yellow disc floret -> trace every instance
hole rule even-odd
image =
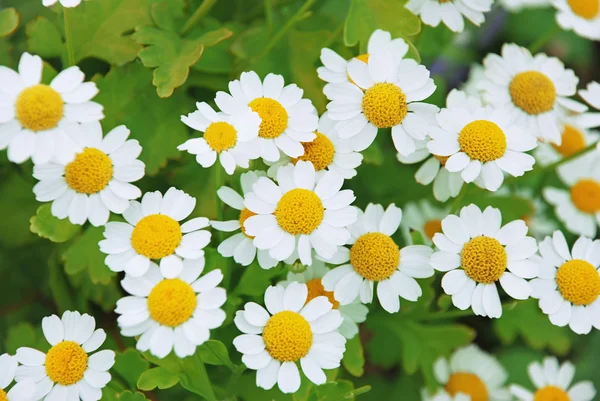
[[[240,211],[239,220],[240,228],[243,234],[250,238],[255,238],[252,236],[248,236],[250,235],[246,234],[246,230],[244,226],[245,221],[249,218],[256,215],[257,214],[253,212],[246,208],[244,208],[244,209]]]
[[[464,245],[461,255],[461,264],[467,276],[479,283],[491,284],[499,279],[507,268],[507,255],[505,250],[498,240],[494,238],[485,236],[480,236],[472,239]]]
[[[437,159],[443,167],[446,163],[450,156],[445,156],[433,155],[433,157]]]
[[[237,131],[232,125],[226,122],[215,122],[210,124],[204,133],[204,138],[211,149],[219,153],[234,147],[237,140]]]
[[[335,152],[334,146],[331,140],[327,136],[315,131],[316,137],[312,142],[303,142],[301,143],[304,148],[304,154],[297,158],[291,158],[294,165],[300,160],[305,161],[310,161],[313,165],[315,170],[318,171],[325,169],[332,163]]]
[[[273,139],[278,137],[286,130],[288,123],[288,114],[285,108],[276,100],[269,98],[257,98],[248,103],[252,110],[258,113],[262,120],[259,129],[259,136],[263,138]]]
[[[375,126],[379,128],[390,128],[397,125],[402,122],[408,112],[406,96],[399,87],[391,83],[377,83],[366,91],[362,100],[362,110],[367,120]]]
[[[570,156],[580,151],[585,148],[586,144],[584,134],[580,130],[573,126],[569,125],[565,125],[562,136],[561,146],[552,143],[552,147],[563,156],[566,157]]]
[[[151,259],[160,259],[172,254],[179,245],[182,238],[182,233],[179,223],[167,215],[156,214],[143,217],[136,225],[133,231],[131,239],[132,246],[137,253]]]
[[[600,276],[595,268],[589,262],[582,260],[574,259],[567,262],[560,266],[556,275],[556,279],[559,290],[563,298],[576,305],[588,305],[595,301],[600,293]]]
[[[536,71],[529,71],[519,73],[513,78],[509,86],[509,90],[513,103],[528,114],[535,115],[547,112],[553,109],[556,99],[556,89],[553,82],[544,74]]]
[[[296,361],[306,356],[310,349],[312,344],[312,333],[310,325],[306,319],[298,313],[290,311],[282,311],[272,316],[268,321],[265,327],[262,335],[267,351],[271,357],[281,362],[287,362]]]
[[[197,302],[196,294],[190,285],[184,281],[179,279],[166,279],[159,282],[151,291],[147,299],[147,303],[150,315],[153,320],[165,326],[176,327],[186,322],[193,314],[196,308]]]
[[[550,386],[543,387],[537,390],[534,395],[533,401],[570,401],[571,399],[565,391],[558,387],[550,385]]]
[[[324,213],[324,209],[321,199],[313,192],[306,189],[297,188],[289,191],[282,196],[278,203],[274,214],[280,227],[287,232],[293,235],[303,234],[307,235],[313,232],[320,224],[323,219]]]
[[[397,269],[400,259],[399,247],[390,236],[377,232],[372,232],[361,235],[353,245],[350,252],[350,262],[356,272],[365,278],[372,281],[380,281],[389,278]]]
[[[3,389],[0,389],[0,401],[8,401],[7,394]]]
[[[15,107],[16,117],[24,127],[32,131],[41,131],[50,129],[56,127],[63,116],[64,106],[64,101],[59,93],[49,86],[42,84],[38,84],[25,89],[20,93],[16,100]]]
[[[91,194],[99,192],[105,188],[113,177],[113,165],[111,159],[103,152],[95,148],[85,148],[82,152],[77,154],[74,160],[65,166],[65,179],[70,188],[80,193]]]
[[[426,236],[430,239],[432,239],[435,234],[441,232],[442,230],[441,224],[441,220],[439,219],[432,219],[434,220],[430,220],[425,223],[423,229]]]
[[[322,282],[320,278],[316,278],[306,282],[306,284],[308,291],[307,299],[306,303],[310,302],[313,299],[319,296],[326,296],[333,306],[333,309],[337,309],[339,306],[339,302],[335,300],[333,292],[327,291],[323,288]]]
[[[466,125],[460,132],[458,139],[461,151],[465,152],[472,160],[477,160],[483,162],[487,162],[495,160],[503,156],[507,147],[506,136],[500,127],[493,122],[486,120],[475,120]]]
[[[596,17],[600,12],[600,0],[568,0],[568,3],[573,13],[582,18],[590,20]]]
[[[575,206],[584,213],[594,214],[600,211],[600,184],[594,180],[590,179],[581,179],[574,185],[570,188],[571,199]]]
[[[368,52],[363,54],[359,55],[355,57],[357,59],[367,64],[368,64],[369,56]]]
[[[458,372],[451,374],[445,387],[445,389],[452,397],[458,393],[469,395],[471,401],[488,401],[488,391],[483,381],[475,374],[466,372]]]
[[[62,341],[51,348],[46,355],[45,365],[46,373],[52,382],[65,386],[72,385],[76,383],[83,378],[87,366],[88,356],[81,346],[72,341]]]

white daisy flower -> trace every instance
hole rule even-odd
[[[536,390],[532,392],[521,386],[514,384],[510,385],[510,392],[520,401],[589,401],[593,400],[596,394],[596,389],[591,381],[581,381],[571,386],[575,373],[575,366],[570,362],[564,362],[561,366],[555,357],[546,357],[542,363],[536,362],[531,363],[528,367],[528,374]]]
[[[279,159],[279,150],[291,157],[299,157],[305,152],[301,142],[310,142],[316,138],[315,131],[318,125],[318,118],[316,110],[310,100],[302,98],[303,90],[292,84],[285,86],[283,76],[269,73],[262,83],[259,77],[254,71],[241,73],[240,80],[235,80],[229,83],[230,94],[222,91],[216,94],[215,102],[222,112],[232,115],[245,111],[248,106],[260,115],[261,120],[256,143],[258,156],[267,161],[274,162]]]
[[[48,7],[52,6],[58,2],[64,7],[66,8],[70,8],[75,7],[81,4],[82,0],[42,0],[42,4],[47,7]]]
[[[137,159],[142,150],[138,140],[126,140],[131,132],[123,125],[113,129],[103,138],[100,122],[83,123],[68,130],[70,137],[76,145],[76,150],[67,158],[62,159],[57,158],[47,163],[34,165],[33,176],[41,181],[32,188],[39,202],[52,201],[51,211],[54,216],[63,219],[68,217],[72,224],[84,224],[88,219],[93,226],[105,225],[111,212],[121,215],[129,206],[129,200],[141,197],[141,190],[129,183],[141,179],[145,172],[145,164]]]
[[[352,190],[340,190],[343,184],[343,178],[333,171],[327,171],[317,182],[314,167],[310,162],[298,161],[295,166],[291,164],[280,168],[277,175],[277,184],[265,177],[261,177],[254,183],[252,193],[245,194],[244,206],[256,215],[250,217],[244,222],[245,234],[254,237],[254,246],[259,249],[268,250],[271,257],[279,261],[287,259],[296,249],[303,264],[312,265],[311,248],[320,256],[327,259],[336,253],[338,246],[345,244],[350,237],[347,227],[355,222],[357,217],[357,209],[349,205],[356,199]]]
[[[303,142],[301,143],[304,148],[304,154],[297,158],[291,158],[282,153],[279,161],[272,163],[265,163],[270,166],[267,173],[269,177],[276,178],[278,169],[290,163],[296,164],[300,160],[312,163],[319,179],[326,171],[333,171],[337,173],[345,179],[349,179],[357,175],[356,168],[362,164],[363,156],[358,152],[365,149],[355,149],[356,144],[349,140],[340,138],[335,129],[336,122],[330,119],[327,113],[321,116],[316,134],[316,138],[310,142]]]
[[[240,180],[243,196],[239,194],[234,190],[229,187],[223,186],[217,190],[217,196],[226,204],[236,210],[241,211],[237,220],[222,221],[210,221],[211,226],[217,230],[227,232],[231,232],[239,230],[240,232],[226,239],[220,243],[217,249],[220,254],[225,257],[233,257],[235,262],[245,266],[250,265],[256,258],[261,268],[265,269],[269,269],[277,265],[278,261],[271,257],[268,250],[258,249],[255,247],[253,241],[254,237],[247,234],[244,224],[249,217],[257,215],[244,206],[244,197],[248,194],[252,192],[252,187],[260,177],[264,177],[267,175],[262,171],[250,171],[245,173],[241,174]]]
[[[504,8],[512,12],[518,12],[524,9],[548,7],[551,3],[551,0],[501,0],[500,3]]]
[[[477,63],[473,63],[470,68],[467,79],[461,86],[460,90],[470,97],[473,97],[479,100],[479,103],[481,103],[481,93],[480,82],[486,79],[485,70],[481,64]],[[451,93],[454,91],[453,89]]]
[[[42,319],[42,328],[46,339],[52,347],[46,354],[38,350],[26,347],[19,348],[16,353],[16,357],[21,366],[16,369],[16,381],[20,383],[26,380],[33,380],[36,384],[35,400],[58,401],[96,401],[102,399],[102,389],[111,381],[111,376],[108,371],[113,365],[115,361],[115,353],[111,350],[104,350],[88,355],[98,349],[104,342],[107,336],[103,329],[95,329],[95,320],[91,315],[66,310],[60,319],[56,314]]]
[[[462,32],[465,26],[463,17],[471,21],[474,25],[479,26],[485,21],[484,13],[490,11],[493,4],[493,0],[410,0],[405,6],[416,15],[419,16],[425,25],[436,27],[442,22],[453,32]]]
[[[342,323],[342,316],[338,310],[332,310],[332,305],[325,296],[319,296],[307,303],[308,290],[306,284],[292,283],[285,288],[281,286],[270,286],[265,293],[265,308],[253,302],[246,303],[244,310],[237,312],[234,321],[239,330],[244,333],[234,339],[233,344],[238,351],[243,354],[242,361],[249,369],[257,370],[256,385],[264,389],[271,389],[276,383],[283,393],[294,393],[300,388],[301,378],[297,363],[298,361],[307,379],[318,385],[324,384],[327,379],[323,369],[334,369],[339,367],[345,348],[345,338],[336,331]]]
[[[540,53],[534,56],[526,49],[513,44],[504,44],[502,48],[502,56],[491,54],[487,55],[483,62],[487,79],[481,82],[481,87],[484,101],[497,108],[504,107],[508,117],[527,128],[530,134],[544,140],[560,144],[561,138],[559,119],[569,112],[581,113],[588,109],[585,105],[568,98],[575,94],[577,85],[579,80],[571,69],[565,69],[563,63],[557,58]]]
[[[76,123],[99,121],[104,117],[103,108],[100,104],[90,101],[98,92],[95,82],[84,82],[84,73],[75,65],[61,72],[47,85],[41,83],[43,63],[39,56],[23,53],[20,60],[18,72],[0,65],[0,150],[8,148],[8,159],[15,163],[22,163],[30,158],[37,164],[49,162],[55,154],[70,150],[72,145],[63,130],[68,126]]]
[[[548,236],[539,244],[539,248],[541,256],[534,259],[538,266],[538,273],[536,278],[530,282],[533,290],[532,296],[540,300],[539,305],[543,312],[549,316],[550,320],[554,325],[562,327],[568,325],[576,334],[588,334],[593,327],[600,329],[600,275],[598,271],[600,264],[600,240],[593,240],[582,236],[575,243],[571,252],[564,236],[561,231],[555,231],[552,237]]]
[[[559,26],[566,30],[572,30],[578,35],[584,38],[597,41],[600,40],[600,3],[595,0],[552,0],[553,7],[557,10],[556,19]]]
[[[325,290],[334,292],[334,298],[342,305],[352,304],[357,298],[363,303],[371,303],[373,299],[374,286],[377,282],[377,296],[383,308],[390,313],[398,312],[400,308],[399,297],[414,302],[422,295],[422,291],[415,278],[424,278],[432,276],[434,272],[429,264],[432,248],[422,245],[408,246],[401,249],[391,237],[399,228],[402,217],[402,210],[391,203],[385,211],[379,204],[369,204],[364,213],[360,212],[358,221],[348,228],[352,236],[349,242],[350,248],[340,247],[335,256],[326,262],[339,265],[324,276],[322,282]]]
[[[501,211],[489,206],[483,212],[476,206],[472,204],[461,209],[460,216],[450,215],[442,220],[442,232],[434,235],[433,242],[440,250],[431,256],[431,265],[438,271],[447,272],[442,279],[442,287],[447,295],[451,295],[453,304],[462,311],[471,307],[476,315],[498,318],[502,315],[502,307],[497,287],[498,282],[510,297],[521,300],[527,299],[531,294],[531,288],[525,278],[534,278],[537,273],[536,263],[528,259],[537,252],[537,244],[534,238],[526,236],[528,229],[523,220],[515,220],[501,227]]]
[[[579,95],[591,106],[596,110],[596,112],[590,113],[585,113],[575,117],[574,118],[578,126],[582,128],[593,128],[600,127],[600,83],[596,82],[590,82],[586,88],[578,91]]]
[[[431,245],[433,237],[436,233],[441,232],[441,223],[442,219],[449,215],[450,206],[439,206],[425,199],[418,202],[411,202],[406,204],[403,208],[403,217],[400,226],[406,243],[412,243],[412,239],[411,232],[416,231],[420,233],[426,245]]]
[[[332,101],[327,105],[330,119],[337,121],[336,130],[341,138],[351,138],[355,143],[355,149],[365,149],[375,140],[378,128],[391,128],[392,136],[397,151],[406,157],[416,150],[415,140],[425,140],[433,117],[438,110],[436,106],[420,102],[435,92],[436,87],[426,67],[411,59],[403,59],[397,54],[384,51],[370,55],[368,65],[359,60],[351,60],[348,64],[348,73],[354,84],[347,82],[328,84],[324,91]]]
[[[592,131],[579,124],[580,121],[585,121],[590,119],[592,113],[583,113],[575,117],[566,117],[562,126],[561,133],[561,145],[540,142],[533,153],[536,160],[540,165],[545,166],[556,162],[564,158],[572,156],[581,151],[589,145],[598,142],[599,136],[597,131]]]
[[[196,204],[196,199],[182,191],[172,187],[163,195],[158,191],[146,193],[140,202],[131,201],[129,208],[124,211],[123,216],[127,222],[108,222],[105,227],[104,235],[106,239],[99,242],[100,250],[108,255],[104,261],[112,271],[122,271],[134,277],[140,277],[148,271],[152,260],[159,261],[162,275],[166,278],[176,278],[186,265],[204,265],[204,248],[210,241],[211,233],[201,229],[209,226],[208,218],[201,217],[193,218],[182,224],[179,223],[191,214]]]
[[[252,148],[259,146],[257,140],[261,119],[258,114],[248,107],[240,107],[236,114],[230,115],[222,112],[218,113],[213,110],[211,106],[204,102],[198,102],[197,106],[198,110],[185,116],[181,116],[181,120],[190,127],[205,134],[201,137],[190,139],[178,146],[179,150],[195,155],[197,161],[202,167],[207,168],[213,165],[218,157],[220,162],[227,174],[232,175],[237,165],[243,168],[249,168],[249,160],[258,157],[253,155],[257,152]]]
[[[17,357],[6,354],[2,354],[0,357],[0,400],[7,401],[34,401],[34,397],[36,393],[36,385],[34,381],[30,379],[23,380],[16,384],[9,390],[8,388],[15,378],[16,371],[18,366]]]
[[[138,337],[136,348],[142,352],[148,351],[157,358],[164,358],[173,350],[180,359],[194,354],[196,347],[202,344],[210,338],[209,330],[219,328],[227,317],[221,307],[226,301],[226,290],[216,286],[223,280],[223,274],[219,268],[200,277],[205,263],[186,263],[181,271],[173,278],[165,278],[156,264],[152,263],[144,276],[136,277],[126,274],[120,285],[131,295],[119,299],[115,312],[120,315],[117,320],[123,337]]]

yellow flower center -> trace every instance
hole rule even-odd
[[[293,235],[305,234],[306,235],[312,233],[320,224],[323,219],[324,213],[324,208],[320,199],[315,193],[309,190],[297,188],[289,191],[282,196],[278,203],[274,214],[280,227],[287,232]]]
[[[534,401],[570,401],[569,395],[563,390],[557,387],[551,385],[549,386],[543,387],[537,390],[534,395]]]
[[[434,219],[426,222],[423,229],[426,236],[430,239],[432,239],[435,234],[441,232],[442,230],[441,224],[441,220],[439,219]]]
[[[335,150],[333,143],[328,137],[318,132],[315,132],[316,138],[311,142],[303,142],[301,143],[304,148],[304,154],[297,158],[291,158],[294,165],[300,160],[304,161],[308,161],[312,163],[316,171],[322,170],[328,167],[333,161]]]
[[[450,156],[445,156],[433,155],[433,157],[437,159],[443,167],[446,163]]]
[[[575,14],[585,19],[593,19],[599,14],[600,10],[600,0],[568,0],[569,5],[573,12]]]
[[[46,355],[45,365],[46,373],[53,382],[66,386],[74,384],[81,380],[87,367],[88,356],[81,346],[72,341],[62,341],[51,348]]]
[[[552,146],[555,150],[563,156],[566,157],[570,156],[580,151],[585,148],[586,144],[585,138],[583,134],[580,130],[573,126],[569,125],[565,125],[564,130],[562,136],[562,141],[560,146],[553,143]]]
[[[339,306],[339,302],[335,300],[333,292],[327,291],[323,288],[322,282],[320,278],[315,278],[305,283],[308,289],[308,294],[306,303],[310,302],[310,301],[319,296],[326,296],[333,306],[333,309],[337,309]]]
[[[444,389],[453,397],[458,393],[462,393],[470,396],[470,401],[486,401],[489,399],[487,389],[483,381],[476,375],[472,373],[462,372],[456,372],[451,375]]]
[[[285,130],[288,124],[288,114],[285,108],[277,101],[273,99],[264,97],[252,100],[249,104],[253,111],[258,113],[262,120],[259,129],[259,136],[263,138],[267,138],[271,139],[279,137]]]
[[[368,52],[363,54],[359,55],[355,57],[357,59],[365,63],[366,64],[368,64],[369,56]]]
[[[60,94],[48,85],[38,84],[25,89],[20,93],[16,101],[16,117],[24,127],[32,131],[41,131],[50,129],[56,127],[63,116],[64,104],[63,100]]]
[[[499,280],[506,268],[507,264],[507,255],[505,249],[497,239],[485,236],[480,236],[472,239],[464,245],[461,255],[461,264],[467,276],[479,283],[489,284]]]
[[[550,111],[554,106],[556,98],[556,89],[552,81],[545,74],[535,71],[520,72],[514,77],[509,86],[509,90],[513,103],[528,114],[535,115]]]
[[[354,267],[355,271],[365,278],[372,281],[380,281],[389,278],[398,267],[400,259],[400,254],[398,246],[391,237],[379,232],[372,232],[361,235],[353,245],[350,252],[350,263]]]
[[[113,177],[113,169],[112,160],[103,152],[95,148],[85,148],[82,152],[77,154],[74,160],[65,167],[65,179],[70,188],[80,193],[91,194],[99,192],[105,188]]]
[[[174,253],[175,249],[179,246],[182,238],[182,233],[179,223],[167,215],[153,214],[143,218],[138,222],[133,231],[131,239],[132,246],[138,254],[145,256],[150,259],[160,259]]]
[[[245,221],[249,218],[256,215],[257,214],[253,212],[246,208],[244,208],[244,209],[240,211],[239,221],[241,232],[249,238],[255,238],[252,236],[248,236],[250,235],[246,234],[246,230],[244,226]]]
[[[0,401],[8,401],[8,400],[6,392],[2,389],[0,389]]]
[[[484,120],[476,120],[466,125],[460,132],[458,139],[461,151],[465,152],[472,160],[477,160],[483,162],[487,162],[495,160],[503,156],[506,150],[507,144],[505,135],[501,128],[496,124],[490,121]]]
[[[594,180],[590,179],[581,179],[576,184],[571,187],[570,192],[572,201],[578,209],[585,213],[594,214],[600,211],[600,184]]]
[[[589,262],[581,260],[575,259],[566,262],[557,270],[556,279],[562,297],[576,305],[588,305],[595,301],[600,293],[600,276],[596,269]]]
[[[362,100],[362,109],[366,119],[378,128],[390,128],[399,124],[404,118],[408,111],[407,107],[406,96],[399,87],[391,83],[376,83],[366,91]]]
[[[298,313],[290,311],[282,311],[272,316],[268,321],[263,332],[263,339],[265,343],[267,352],[275,359],[281,362],[287,362],[296,361],[307,355],[312,345],[313,336],[310,325],[306,319]]]
[[[176,327],[186,322],[193,314],[197,305],[197,301],[196,294],[189,284],[179,279],[165,279],[158,283],[151,291],[147,299],[147,303],[150,314],[153,320],[165,326]]]
[[[204,138],[211,149],[219,153],[234,147],[237,140],[237,131],[232,125],[226,122],[214,122],[209,125],[204,134]]]

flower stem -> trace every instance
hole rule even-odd
[[[187,20],[182,29],[181,34],[184,35],[190,31],[205,15],[207,15],[211,8],[216,4],[216,0],[204,0],[202,4],[198,7],[192,16]]]
[[[65,35],[65,39],[67,50],[67,61],[68,67],[75,65],[75,63],[72,45],[72,39],[70,19],[69,13],[70,15],[71,9],[69,8],[63,8],[64,25]]]
[[[268,33],[267,37],[270,37],[272,33],[273,27],[273,19],[272,4],[272,0],[264,0],[265,17],[267,26]]]

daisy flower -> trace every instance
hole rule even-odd
[[[311,248],[320,256],[326,259],[331,257],[336,253],[338,246],[345,244],[350,237],[347,227],[356,221],[357,209],[349,205],[356,199],[352,190],[340,190],[343,184],[343,178],[333,171],[328,171],[317,181],[314,166],[309,162],[299,161],[294,165],[290,164],[279,169],[277,176],[277,184],[265,177],[260,177],[253,185],[252,193],[246,194],[244,204],[247,209],[255,214],[244,221],[245,234],[254,237],[253,243],[256,248],[269,251],[269,256],[278,261],[286,260],[296,249],[303,264],[312,265]]]
[[[432,251],[430,247],[421,245],[405,247],[401,249],[391,237],[398,230],[402,217],[402,210],[391,203],[385,211],[379,204],[369,204],[364,213],[360,212],[358,221],[349,228],[352,237],[349,242],[350,248],[340,247],[335,256],[325,262],[339,265],[324,276],[322,281],[325,291],[334,291],[334,298],[342,305],[352,304],[358,297],[362,303],[371,303],[373,299],[374,286],[377,282],[377,296],[383,308],[390,313],[398,312],[400,308],[399,296],[410,301],[415,301],[422,295],[422,291],[415,278],[424,278],[432,276],[434,272],[429,263]]]
[[[575,117],[566,117],[561,131],[561,145],[557,145],[553,143],[546,143],[540,142],[534,152],[535,159],[540,165],[545,166],[556,162],[564,158],[572,156],[586,148],[590,144],[598,142],[599,137],[598,132],[590,130],[579,124],[580,121],[589,121],[592,113],[583,113]]]
[[[557,58],[548,56],[542,53],[532,56],[528,49],[512,44],[504,44],[502,48],[502,55],[491,54],[487,55],[483,62],[487,79],[481,82],[482,93],[484,101],[496,108],[505,107],[505,113],[518,123],[525,126],[531,135],[560,145],[561,138],[559,118],[570,112],[580,113],[587,110],[586,106],[567,97],[575,94],[579,79],[575,75],[573,70],[565,69],[563,63]]]
[[[179,223],[191,214],[196,204],[196,199],[182,191],[172,187],[163,195],[158,191],[146,193],[140,202],[132,201],[123,214],[126,222],[110,222],[106,224],[104,234],[105,239],[99,242],[100,250],[108,255],[104,261],[112,271],[118,272],[122,271],[134,277],[140,277],[148,271],[152,260],[159,261],[162,275],[166,278],[176,278],[180,273],[185,265],[204,265],[204,248],[210,241],[211,233],[201,229],[209,226],[208,218],[201,217],[193,218],[182,224]]]
[[[229,83],[230,94],[222,91],[218,92],[215,99],[217,106],[224,112],[231,115],[240,113],[249,107],[260,116],[261,121],[258,132],[258,140],[252,145],[257,147],[257,155],[267,161],[274,162],[279,159],[279,150],[291,157],[299,157],[305,152],[301,142],[309,142],[317,138],[314,133],[318,125],[318,118],[316,110],[309,99],[302,99],[303,91],[294,84],[284,86],[283,76],[270,73],[265,78],[263,83],[254,71],[241,73],[240,80],[235,80]]]
[[[438,271],[447,272],[442,279],[442,287],[447,295],[451,295],[453,304],[462,311],[471,307],[476,315],[498,318],[502,315],[502,307],[496,284],[499,283],[510,297],[521,300],[527,299],[531,294],[531,288],[525,278],[533,278],[537,273],[536,263],[528,259],[537,252],[537,244],[534,238],[526,236],[528,229],[523,220],[515,220],[501,227],[501,210],[488,206],[483,212],[476,206],[472,204],[461,209],[460,216],[450,215],[442,220],[442,232],[434,234],[433,241],[440,251],[434,253],[431,258],[431,265]]]
[[[16,384],[8,391],[8,386],[14,381],[18,363],[16,357],[6,354],[2,354],[0,357],[0,400],[9,401],[34,401],[34,397],[36,392],[35,382],[30,379],[23,380]]]
[[[406,157],[416,150],[415,140],[425,140],[430,124],[438,108],[432,105],[419,102],[430,96],[437,89],[426,67],[411,59],[401,59],[399,54],[383,51],[370,55],[368,64],[355,59],[348,62],[348,74],[353,83],[345,82],[327,85],[326,94],[332,101],[327,105],[330,119],[337,121],[336,130],[341,138],[350,138],[356,143],[361,143],[356,148],[366,149],[374,140],[379,128],[391,128],[392,137],[397,151]]]
[[[123,337],[138,337],[136,348],[142,352],[148,351],[157,358],[164,358],[173,350],[180,359],[194,354],[196,347],[202,344],[210,338],[209,330],[219,328],[227,316],[221,307],[226,302],[226,290],[216,286],[224,279],[220,269],[213,270],[201,277],[200,276],[204,268],[204,263],[185,264],[182,270],[175,277],[165,278],[156,264],[152,263],[144,276],[136,277],[126,274],[120,285],[131,295],[118,300],[115,312],[120,315],[117,320]]]
[[[333,171],[337,173],[345,179],[349,179],[353,177],[357,174],[356,169],[362,163],[363,157],[359,152],[365,149],[356,149],[357,144],[353,143],[346,139],[341,139],[335,130],[335,121],[331,120],[326,112],[321,117],[319,121],[319,125],[315,133],[316,137],[313,141],[301,143],[304,148],[304,154],[297,158],[291,158],[282,153],[279,161],[272,163],[267,162],[270,167],[268,170],[268,176],[274,179],[277,175],[277,169],[290,163],[296,164],[300,160],[312,163],[319,179],[326,171]]]
[[[78,6],[82,1],[83,0],[42,0],[43,5],[47,7],[48,7],[52,6],[58,2],[64,7],[66,8],[70,8]]]
[[[238,220],[221,221],[210,221],[211,226],[217,230],[226,232],[241,231],[220,243],[217,249],[220,254],[225,257],[233,257],[235,262],[245,266],[250,265],[256,258],[261,268],[265,269],[269,269],[277,265],[278,261],[271,257],[268,250],[257,249],[253,243],[254,237],[247,234],[244,224],[249,217],[257,215],[244,206],[244,196],[252,192],[252,187],[260,177],[264,177],[267,175],[262,171],[251,171],[241,174],[240,179],[243,197],[234,190],[229,187],[223,186],[217,190],[217,196],[227,205],[240,212]]]
[[[21,366],[16,369],[16,380],[20,383],[26,380],[36,382],[36,391],[35,400],[40,400],[45,397],[46,401],[70,401],[79,399],[83,401],[96,401],[102,399],[102,389],[111,381],[111,376],[108,371],[113,365],[115,361],[115,353],[111,350],[104,350],[88,355],[98,349],[104,342],[107,336],[103,329],[95,329],[95,320],[91,315],[66,310],[60,319],[56,314],[42,319],[42,327],[45,338],[51,346],[50,350],[45,354],[35,349],[24,347],[17,349],[16,357]]]
[[[75,65],[61,72],[47,85],[41,83],[43,63],[39,56],[23,53],[20,60],[17,72],[0,65],[0,150],[8,148],[8,159],[15,163],[22,163],[30,158],[37,164],[49,162],[55,154],[71,147],[69,139],[65,137],[64,129],[69,125],[84,122],[100,121],[104,116],[101,104],[89,101],[99,92],[94,82],[84,82],[84,73]]]
[[[242,361],[249,369],[257,370],[256,386],[269,390],[277,383],[280,390],[284,393],[294,393],[300,388],[301,378],[297,363],[298,361],[305,377],[313,383],[319,385],[324,384],[327,379],[323,369],[334,369],[339,367],[345,348],[345,338],[336,331],[342,323],[342,316],[338,310],[332,310],[332,305],[325,296],[318,296],[307,303],[308,291],[307,285],[293,282],[285,288],[281,286],[272,286],[267,289],[264,297],[266,309],[253,302],[246,303],[244,310],[236,312],[234,323],[243,334],[234,339],[233,344],[238,351],[243,354]]]
[[[536,362],[531,363],[528,367],[528,374],[536,390],[532,392],[521,386],[514,384],[510,385],[510,392],[520,401],[556,401],[560,400],[569,401],[589,401],[593,400],[596,394],[596,389],[591,381],[581,381],[571,386],[575,373],[575,366],[569,362],[564,362],[561,366],[555,357],[546,357],[542,363]]]
[[[249,159],[258,157],[252,156],[255,152],[252,148],[256,146],[261,119],[258,114],[248,107],[239,107],[235,114],[217,113],[205,102],[197,103],[198,110],[185,116],[181,116],[181,120],[188,126],[196,130],[204,133],[203,137],[190,139],[177,148],[182,151],[187,151],[191,154],[196,155],[196,160],[202,167],[207,168],[213,165],[218,157],[220,162],[227,174],[232,175],[237,165],[243,168],[249,168]]]
[[[593,128],[600,127],[600,104],[600,84],[597,82],[590,82],[586,88],[579,91],[579,95],[592,107],[597,110],[597,112],[591,113],[585,113],[578,116],[574,117],[578,126],[582,128]]]
[[[40,181],[33,189],[37,200],[43,202],[52,201],[51,211],[54,216],[63,219],[68,217],[72,224],[84,224],[88,219],[93,226],[105,225],[111,212],[121,214],[129,207],[129,200],[141,197],[141,191],[129,182],[137,181],[144,176],[145,164],[137,159],[142,150],[138,140],[126,140],[131,132],[123,125],[113,129],[103,138],[100,122],[81,123],[68,133],[76,145],[76,151],[64,159],[57,158],[47,163],[34,165],[33,176]]]
[[[552,0],[553,7],[557,10],[556,19],[559,26],[566,30],[572,30],[578,35],[584,38],[597,41],[600,40],[600,3],[596,0]]]
[[[437,27],[442,21],[452,32],[462,32],[464,29],[464,21],[463,16],[479,27],[485,20],[484,13],[490,11],[494,0],[478,0],[474,1],[466,0],[445,0],[441,1],[435,0],[410,0],[405,6],[416,15],[420,16],[424,24],[434,27]]]
[[[426,199],[417,202],[411,202],[406,204],[403,209],[403,215],[400,227],[404,236],[406,243],[412,243],[412,238],[411,233],[415,231],[419,232],[426,245],[431,245],[433,237],[436,233],[441,232],[441,222],[448,214],[450,207],[446,206],[439,207]]]

